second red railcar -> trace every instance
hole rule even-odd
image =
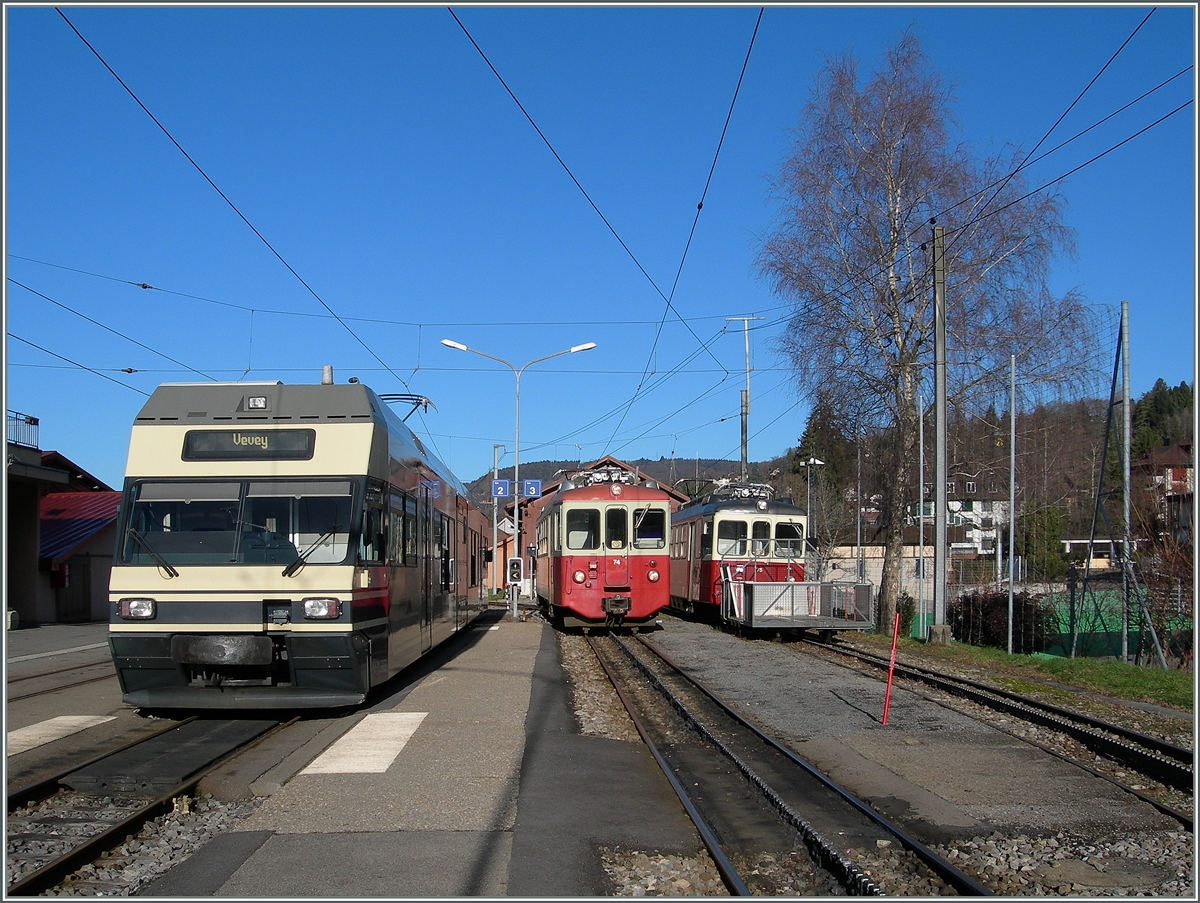
[[[556,626],[587,628],[640,628],[653,622],[657,614],[669,604],[670,563],[666,538],[671,517],[669,496],[655,482],[641,481],[635,474],[615,468],[601,468],[580,473],[563,482],[536,522],[536,565],[535,584],[540,606]]]

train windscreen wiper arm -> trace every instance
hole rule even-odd
[[[281,572],[281,576],[285,577],[289,577],[296,573],[312,553],[319,546],[327,539],[331,537],[337,532],[339,525],[335,524],[332,527],[320,536],[302,552]]]
[[[158,551],[154,549],[147,539],[135,529],[131,527],[126,531],[138,544],[142,548],[152,557],[155,562],[167,572],[170,577],[178,577],[179,573]]]

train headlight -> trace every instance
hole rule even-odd
[[[656,570],[653,569],[647,572],[647,579],[652,583],[656,583],[660,578],[660,573]]]
[[[619,484],[612,484],[610,487],[610,492],[613,497],[620,497],[623,492],[623,487]]]
[[[124,619],[135,619],[144,620],[153,619],[156,614],[156,603],[154,599],[148,598],[126,598],[118,601],[118,615]]]
[[[586,576],[585,572],[581,570],[574,571],[573,578],[574,582],[578,584],[582,584],[586,581]]]
[[[303,599],[302,603],[303,609],[303,614],[306,619],[337,619],[341,613],[341,604],[339,600],[332,598],[316,597]]]

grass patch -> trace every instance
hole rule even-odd
[[[1037,681],[1049,680],[1117,698],[1153,703],[1191,711],[1194,705],[1194,675],[1188,672],[1161,669],[1156,665],[1140,667],[1115,661],[1084,658],[1069,659],[1045,656],[1009,655],[1003,650],[989,647],[978,647],[955,642],[944,646],[902,637],[897,647],[902,651],[980,668],[1018,679]],[[884,654],[890,651],[891,639],[881,634],[863,633],[854,635],[856,639],[871,645]]]

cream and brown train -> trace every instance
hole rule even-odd
[[[460,481],[371,389],[358,383],[334,384],[328,370],[322,384],[244,383],[164,384],[154,391],[133,422],[110,589],[109,643],[125,702],[147,708],[280,708],[345,706],[362,703],[370,690],[473,621],[485,608],[486,519]]]

